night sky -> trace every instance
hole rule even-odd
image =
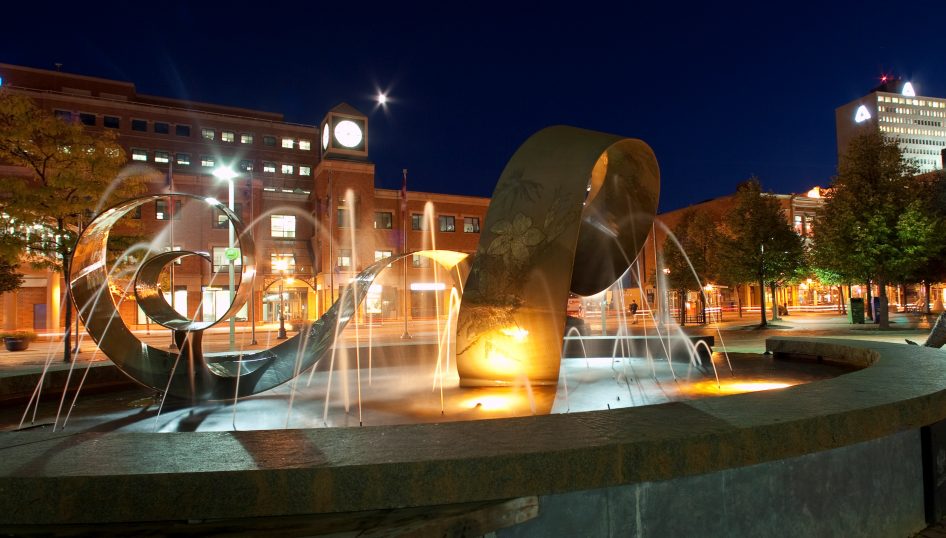
[[[836,7],[829,2],[731,6],[710,3],[697,10],[684,3],[660,2],[661,7],[612,8],[579,1],[562,6],[443,2],[424,9],[354,2],[312,2],[297,6],[286,3],[79,3],[39,15],[32,4],[4,7],[5,24],[0,37],[0,62],[52,69],[56,61],[67,72],[133,81],[141,93],[282,112],[287,121],[316,125],[331,107],[343,100],[370,115],[370,151],[380,187],[400,188],[400,169],[409,168],[409,189],[489,196],[508,157],[528,135],[549,124],[567,124],[643,139],[655,150],[662,172],[662,212],[732,192],[738,182],[754,174],[769,191],[789,193],[828,183],[836,168],[834,109],[876,87],[883,72],[912,80],[918,95],[946,97],[946,19],[940,2],[894,3],[887,1]],[[374,97],[379,89],[389,92],[388,110],[378,109]]]

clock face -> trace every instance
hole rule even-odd
[[[329,128],[327,124],[323,127],[322,140],[322,146],[323,150],[327,149],[330,134],[329,133]]]
[[[353,148],[357,146],[361,143],[363,137],[361,129],[355,122],[348,120],[342,120],[334,127],[334,134],[337,141],[343,146],[347,148]]]

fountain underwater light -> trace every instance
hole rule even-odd
[[[659,171],[653,152],[643,141],[558,125],[537,132],[516,151],[501,175],[486,216],[476,255],[470,267],[463,253],[431,250],[398,254],[375,263],[357,275],[329,310],[302,333],[269,349],[256,352],[215,354],[205,357],[201,349],[201,332],[238,312],[247,299],[256,273],[255,246],[239,217],[217,200],[190,194],[151,195],[126,201],[99,214],[80,236],[73,255],[70,285],[79,316],[99,348],[121,371],[139,383],[172,396],[198,401],[231,399],[259,393],[285,383],[317,364],[331,349],[337,336],[354,316],[377,276],[391,264],[419,254],[446,268],[463,296],[457,321],[457,366],[462,386],[557,383],[560,363],[568,292],[591,296],[609,287],[625,272],[642,247],[655,215],[659,190]],[[122,217],[140,205],[169,197],[199,200],[226,215],[234,227],[242,260],[240,284],[227,311],[215,321],[194,321],[180,315],[166,302],[157,282],[164,267],[182,257],[195,255],[212,263],[206,252],[174,251],[149,256],[134,275],[135,293],[145,315],[174,332],[180,352],[171,352],[143,344],[122,321],[109,286],[106,247],[109,231]]]

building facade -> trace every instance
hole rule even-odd
[[[735,194],[708,200],[683,208],[663,213],[657,216],[655,225],[648,237],[633,269],[635,274],[640,274],[640,286],[635,290],[636,284],[631,287],[630,297],[649,308],[660,310],[666,306],[678,316],[680,307],[686,309],[688,319],[697,319],[700,290],[692,290],[689,294],[686,304],[680,305],[675,294],[668,292],[660,274],[665,269],[663,263],[663,250],[667,237],[689,211],[694,210],[708,213],[713,221],[721,223],[735,207]],[[766,307],[771,308],[772,303],[811,310],[835,309],[841,300],[840,290],[822,286],[816,280],[780,288],[774,300],[769,289],[765,290]],[[817,186],[804,193],[771,195],[778,200],[786,220],[799,235],[807,239],[813,237],[816,232],[816,216],[823,203],[821,189]],[[760,305],[758,285],[752,282],[734,289],[716,282],[703,282],[709,312],[715,313],[738,309],[758,310]]]
[[[375,188],[375,168],[369,157],[370,118],[344,102],[328,112],[318,126],[286,122],[281,114],[138,94],[133,83],[24,67],[0,64],[4,90],[28,96],[38,105],[64,121],[77,122],[94,131],[114,130],[132,165],[154,169],[148,189],[152,194],[185,193],[229,202],[230,184],[214,175],[222,168],[232,170],[233,209],[254,235],[258,275],[252,300],[236,315],[240,324],[276,323],[280,312],[289,322],[316,319],[337,299],[352,277],[372,263],[399,252],[435,248],[473,253],[489,199],[455,195],[409,192],[404,202],[401,191]],[[137,220],[153,251],[174,249],[207,252],[212,263],[195,256],[182,259],[167,274],[167,298],[174,308],[191,317],[211,321],[227,310],[229,302],[228,222],[224,214],[208,213],[207,206],[191,199],[168,197],[143,206],[130,217]],[[405,269],[407,278],[381,280],[368,297],[367,311],[373,318],[428,317],[447,302],[448,290],[439,289],[426,259],[413,258]],[[27,272],[23,288],[3,295],[2,328],[56,332],[62,328],[63,275],[34,271],[24,264],[20,267]],[[124,321],[132,326],[145,327],[149,322],[128,293],[119,304]]]
[[[898,142],[905,156],[915,161],[921,173],[929,172],[944,168],[944,152],[946,148],[946,98],[939,98],[918,96],[913,84],[901,79],[884,77],[881,84],[866,95],[850,102],[836,109],[836,131],[839,157],[844,154],[849,143],[866,126],[878,128],[885,136]]]

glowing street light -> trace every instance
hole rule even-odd
[[[228,232],[228,247],[227,251],[229,282],[229,293],[231,305],[235,297],[235,269],[234,264],[235,258],[232,254],[235,248],[234,241],[235,230],[232,222],[229,222]],[[228,167],[219,167],[213,171],[213,176],[228,183],[228,209],[234,212],[234,187],[233,180],[238,174]],[[235,349],[235,317],[231,316],[229,320],[229,342],[231,350]]]
[[[378,103],[383,106],[387,103],[387,97],[385,93],[381,92],[380,91],[376,98]]]

